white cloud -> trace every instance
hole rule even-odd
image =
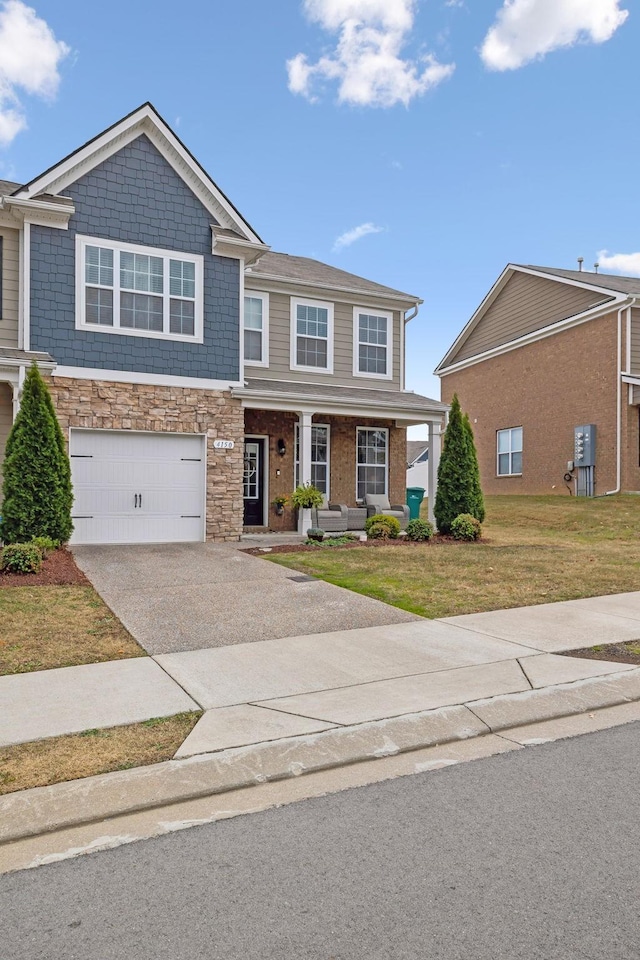
[[[368,235],[383,232],[384,228],[376,225],[372,222],[368,222],[355,227],[339,236],[335,241],[333,247],[333,251],[338,251],[351,245],[362,238]]]
[[[488,69],[500,71],[519,68],[533,60],[541,58],[553,50],[583,42],[601,43],[609,40],[628,17],[628,11],[621,9],[622,0],[504,0],[495,22],[486,35],[480,52],[482,60]]]
[[[416,0],[304,0],[304,9],[308,17],[337,38],[335,50],[310,64],[305,54],[299,53],[287,62],[289,89],[313,102],[317,99],[314,90],[320,81],[338,81],[338,101],[357,105],[389,107],[402,102],[406,107],[413,98],[436,86],[453,73],[454,64],[440,64],[432,54],[425,54],[415,61],[401,58],[401,54],[413,27]]]
[[[597,259],[602,269],[607,270],[624,275],[640,276],[640,253],[620,254],[609,254],[607,250],[603,250],[598,253]]]
[[[64,42],[56,40],[53,32],[46,22],[38,17],[35,10],[19,0],[5,0],[0,5],[0,145],[8,145],[20,131],[26,128],[26,119],[18,94],[22,92],[44,98],[51,98],[56,95],[60,80],[58,69],[60,63],[71,50]]]

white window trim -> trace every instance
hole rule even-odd
[[[193,343],[203,343],[203,306],[204,294],[203,271],[204,259],[202,255],[144,246],[82,235],[76,235],[76,329],[97,333],[121,335]],[[88,245],[111,249],[115,252],[127,252],[159,257],[166,261],[170,259],[182,260],[195,263],[195,271],[194,336],[188,335],[119,327],[119,269],[114,259],[114,282],[113,289],[114,311],[114,326],[86,323],[85,286],[85,250]],[[169,279],[168,270],[164,269],[164,280],[163,303],[169,299]]]
[[[334,350],[334,306],[333,302],[328,302],[305,298],[292,298],[290,302],[290,370],[324,375],[333,375]],[[327,367],[304,366],[296,363],[297,351],[297,309],[298,305],[326,308],[327,312]]]
[[[500,455],[499,448],[499,434],[509,432],[510,438],[509,451],[504,451],[502,455],[507,452],[509,456],[509,465],[512,466],[512,457],[514,452],[519,453],[523,456],[524,438],[524,432],[522,426],[517,425],[513,427],[496,430],[496,475],[498,478],[505,477],[513,477],[522,476],[522,471],[516,472],[501,473],[499,467],[499,459]],[[522,431],[522,448],[518,451],[514,451],[511,446],[511,437],[512,431],[518,429]]]
[[[331,426],[327,423],[317,423],[313,422],[311,427],[322,427],[327,429],[327,459],[326,463],[327,469],[327,490],[324,495],[328,503],[330,499],[331,477]],[[300,426],[298,422],[294,426],[294,488],[298,485],[297,480],[299,473],[300,463],[296,456],[296,448],[298,447]],[[319,461],[311,461],[312,464]]]
[[[361,378],[383,380],[393,380],[393,342],[394,336],[393,313],[372,308],[360,307],[353,307],[353,376]],[[383,374],[364,372],[359,371],[359,314],[386,318],[388,322],[387,331],[387,372]]]
[[[260,299],[262,303],[262,359],[259,361],[244,359],[244,366],[261,367],[269,367],[269,294],[265,292],[260,292],[245,288],[243,302],[244,308],[244,299],[249,298]],[[246,332],[245,323],[246,311],[243,310],[243,357],[244,355],[244,336]]]
[[[389,497],[389,463],[390,459],[389,438],[389,429],[376,426],[360,425],[356,427],[355,444],[355,494],[357,503],[364,504],[364,499],[358,499],[358,435],[361,430],[384,432],[386,435],[386,453],[385,476],[385,496]]]

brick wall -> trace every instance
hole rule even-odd
[[[211,255],[211,215],[146,137],[142,135],[74,183],[64,193],[73,200],[76,211],[71,218],[68,231],[33,225],[31,233],[31,349],[49,352],[59,364],[237,381],[239,377],[239,261]],[[169,250],[204,255],[204,343],[200,344],[75,329],[75,234],[86,235]]]
[[[567,461],[573,459],[574,426],[595,422],[597,429],[596,494],[615,488],[616,467],[617,315],[609,314],[442,378],[442,401],[449,403],[457,391],[463,410],[469,413],[476,439],[483,490],[489,494],[568,494],[563,479]],[[523,472],[521,477],[498,477],[496,473],[496,430],[523,426]],[[631,436],[638,427],[629,421],[626,432]],[[640,477],[636,472],[635,489]]]
[[[387,427],[389,431],[389,482],[391,503],[405,503],[406,459],[406,430],[395,426],[394,421],[370,420],[363,418],[331,417],[319,414],[313,417],[313,423],[330,424],[330,500],[354,506],[356,502],[356,426]],[[294,488],[295,480],[295,425],[298,421],[297,414],[288,412],[264,411],[246,409],[245,414],[245,435],[269,436],[269,528],[275,531],[296,529],[295,513],[289,505],[282,516],[278,518],[272,505],[273,499],[279,495],[289,496]],[[287,453],[282,457],[277,452],[278,439],[284,439]]]
[[[244,417],[241,405],[226,392],[144,385],[134,385],[49,377],[47,380],[59,421],[66,437],[70,427],[207,434],[207,498],[206,535],[209,540],[237,540],[242,532],[243,512],[242,486]],[[216,450],[213,445],[214,439],[233,439],[236,443],[234,450]]]

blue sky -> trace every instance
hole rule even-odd
[[[26,181],[146,100],[150,100],[272,249],[316,258],[424,298],[425,302],[408,332],[407,386],[439,397],[434,367],[508,261],[571,267],[581,255],[589,269],[602,250],[631,259],[609,261],[609,270],[640,273],[638,158],[639,21],[630,0],[255,0],[110,1],[106,6],[71,0],[35,0],[32,11],[18,0],[0,1],[0,176]]]

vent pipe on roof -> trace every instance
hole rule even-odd
[[[582,272],[584,259],[583,257],[578,257],[577,259],[579,272]]]
[[[600,266],[599,262],[595,262],[594,265],[594,270],[597,275],[599,267]]]

